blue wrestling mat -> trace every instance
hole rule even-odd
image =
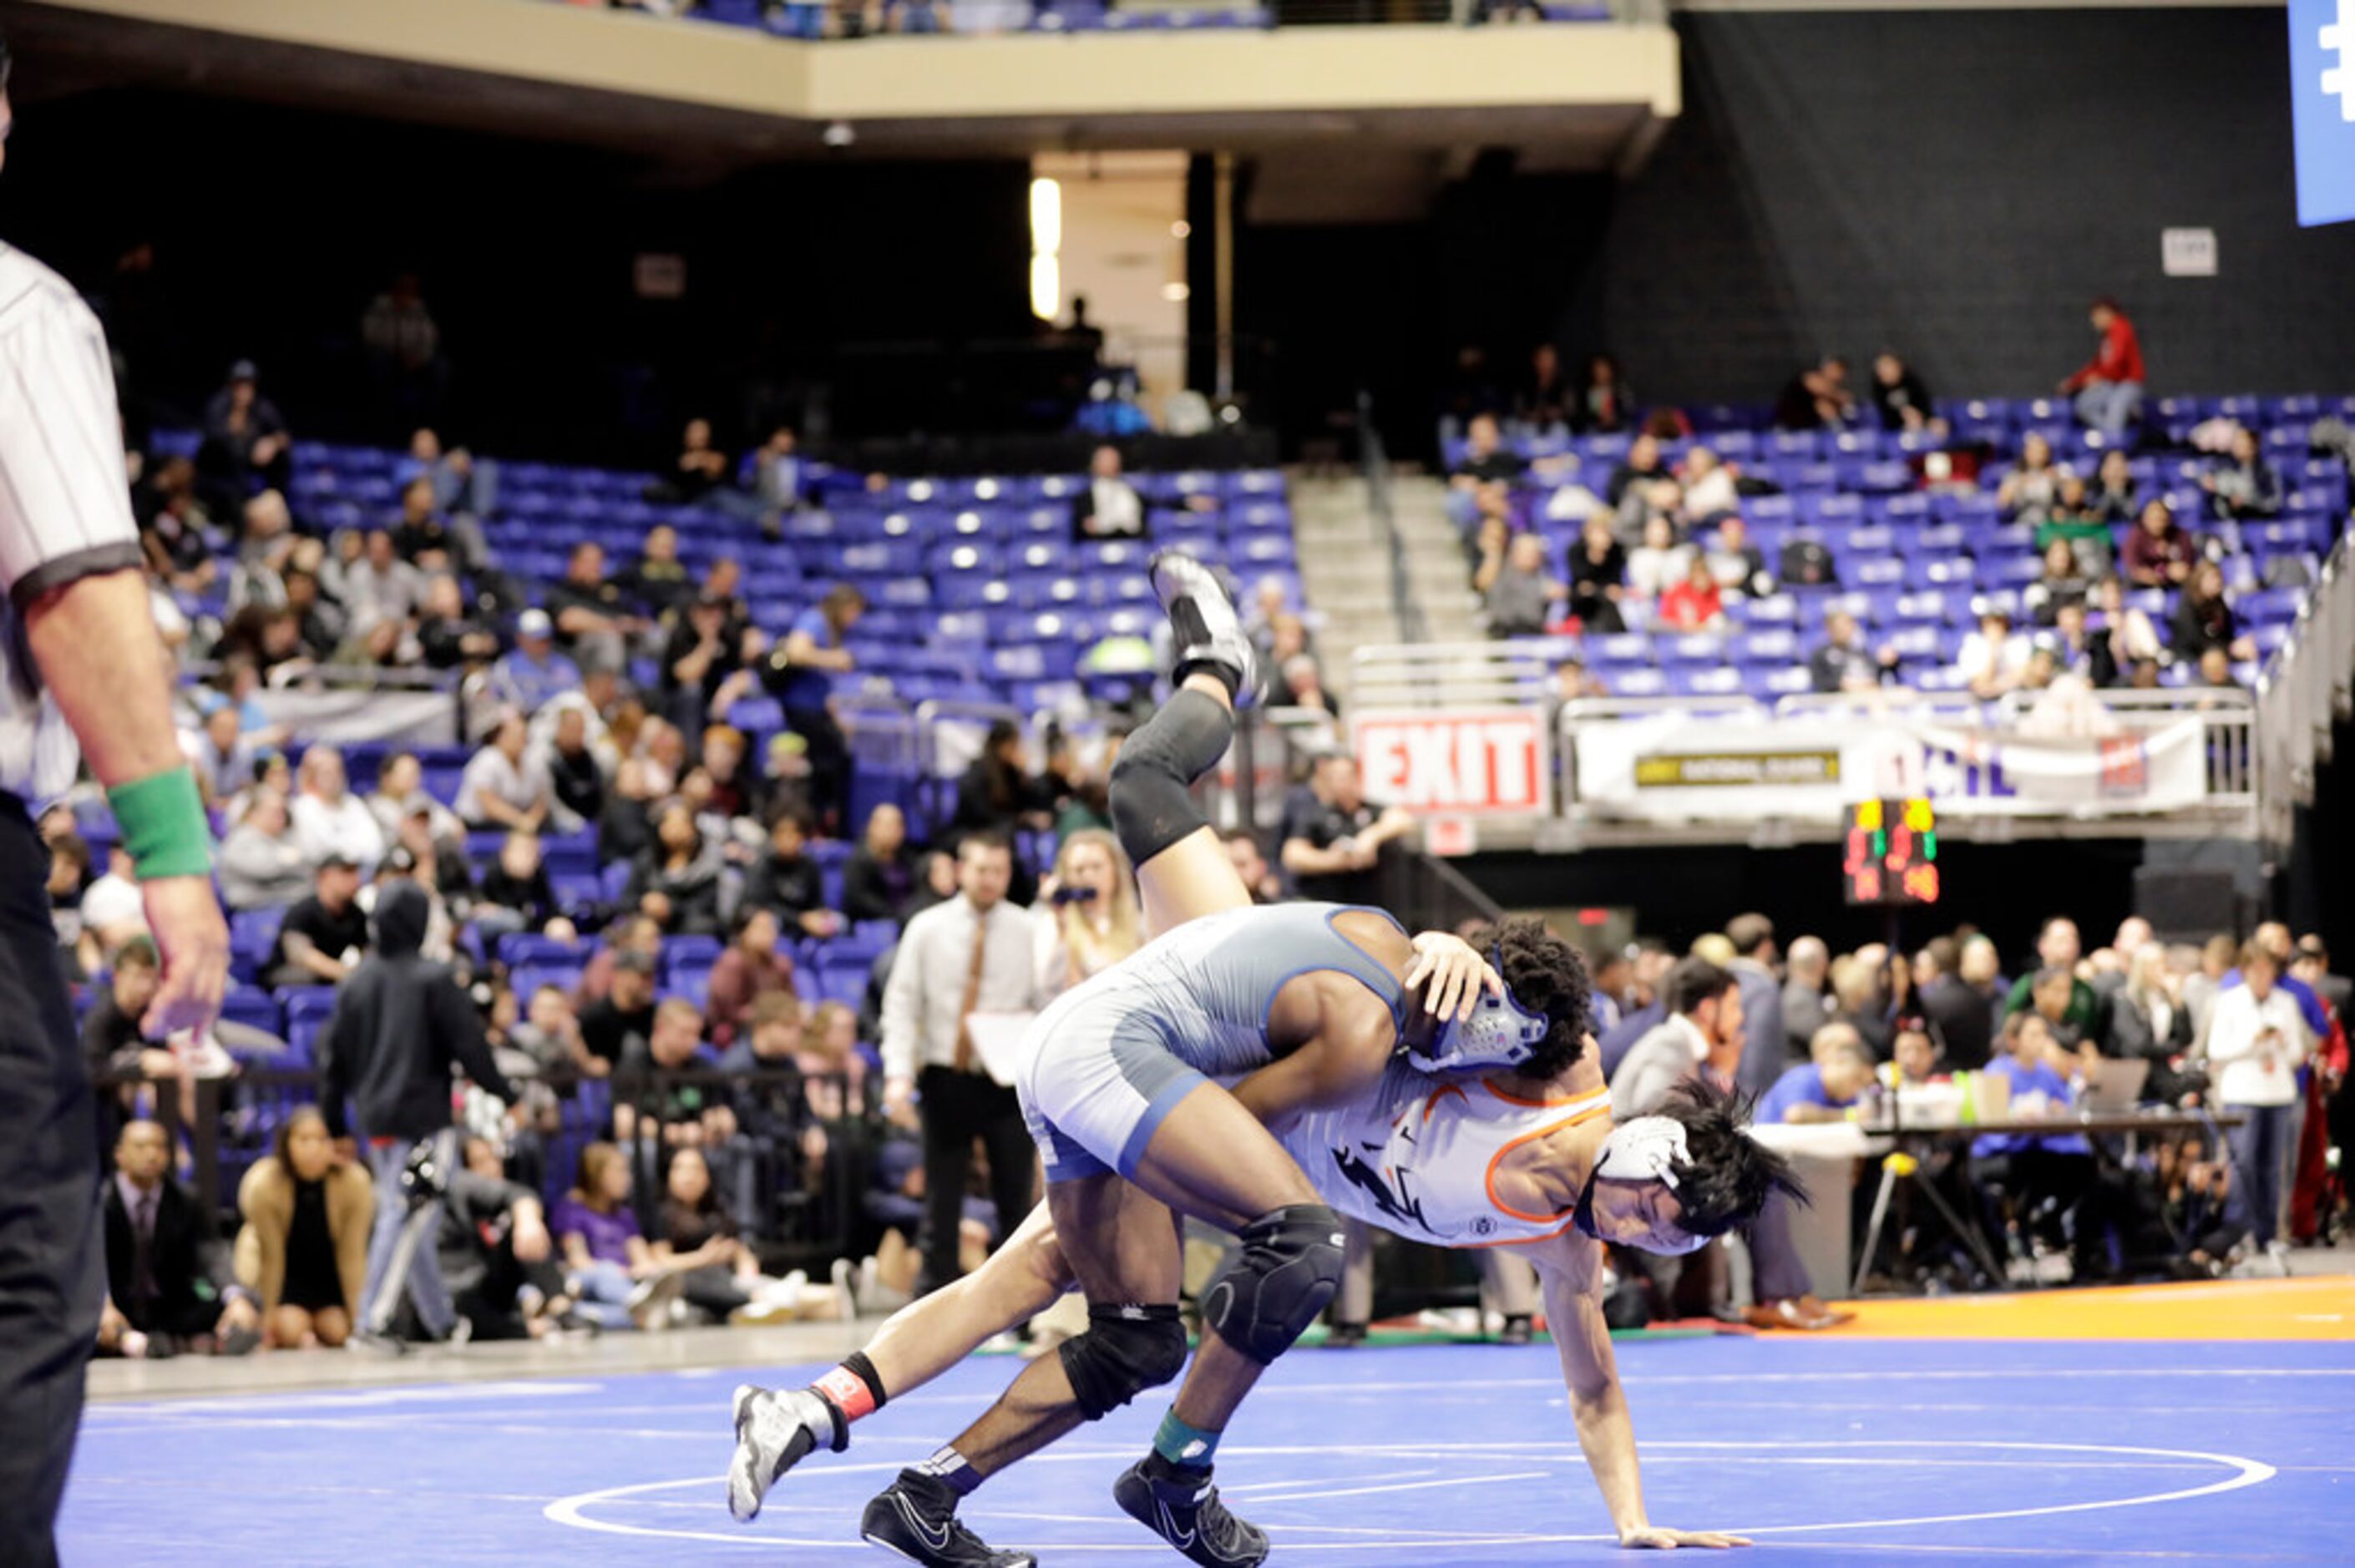
[[[1754,1534],[1757,1559],[1793,1563],[2186,1562],[2344,1564],[2355,1560],[2355,1342],[1964,1341],[1770,1338],[1636,1341],[1619,1347],[1655,1522]],[[61,1533],[68,1563],[862,1563],[897,1561],[857,1541],[860,1505],[893,1474],[962,1427],[1017,1370],[1008,1360],[975,1360],[859,1425],[848,1454],[817,1456],[786,1478],[754,1526],[737,1527],[723,1505],[730,1389],[744,1375],[770,1384],[805,1381],[820,1367],[403,1387],[92,1406],[89,1412]],[[1245,1407],[1220,1454],[1220,1479],[1235,1510],[1269,1530],[1278,1562],[1430,1567],[1621,1560],[1575,1441],[1550,1348],[1300,1351],[1278,1363]],[[963,1516],[994,1544],[1032,1547],[1050,1567],[1183,1561],[1113,1507],[1110,1482],[1146,1446],[1164,1403],[1157,1394],[1002,1475],[970,1500]]]

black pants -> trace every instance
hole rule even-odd
[[[851,759],[847,738],[832,714],[826,708],[794,705],[783,710],[789,729],[804,737],[809,767],[809,795],[812,810],[827,832],[852,834],[858,830],[848,820]]]
[[[981,1139],[987,1156],[992,1193],[998,1215],[1000,1241],[1013,1233],[1031,1209],[1036,1184],[1037,1150],[1023,1121],[1016,1091],[977,1073],[961,1073],[948,1066],[929,1066],[919,1074],[926,1192],[924,1256],[919,1294],[960,1277],[958,1234],[975,1139]]]
[[[88,1068],[79,1050],[45,890],[49,858],[20,803],[0,796],[0,1563],[40,1568],[56,1561],[52,1532],[82,1411],[84,1367],[95,1339],[102,1291],[102,1250],[99,1243],[99,1163],[92,1136],[94,1111]]]

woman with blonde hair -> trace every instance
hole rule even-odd
[[[1065,837],[1058,853],[1048,889],[1044,889],[1039,906],[1045,927],[1040,946],[1040,989],[1060,994],[1124,959],[1143,946],[1142,924],[1130,860],[1114,835],[1103,830],[1086,829]]]
[[[259,1299],[269,1343],[275,1348],[339,1347],[348,1340],[361,1302],[374,1203],[371,1180],[364,1165],[336,1161],[324,1118],[314,1107],[297,1109],[280,1126],[272,1153],[253,1164],[239,1185],[239,1206],[243,1221],[235,1245],[235,1275]]]

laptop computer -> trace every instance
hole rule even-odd
[[[2116,1113],[2131,1111],[2139,1105],[2152,1064],[2146,1058],[2104,1059],[2089,1065],[2081,1108],[2097,1113]]]

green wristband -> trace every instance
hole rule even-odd
[[[123,833],[123,844],[133,859],[136,877],[142,881],[165,877],[209,875],[212,864],[210,827],[191,768],[185,766],[112,787],[106,795]]]

